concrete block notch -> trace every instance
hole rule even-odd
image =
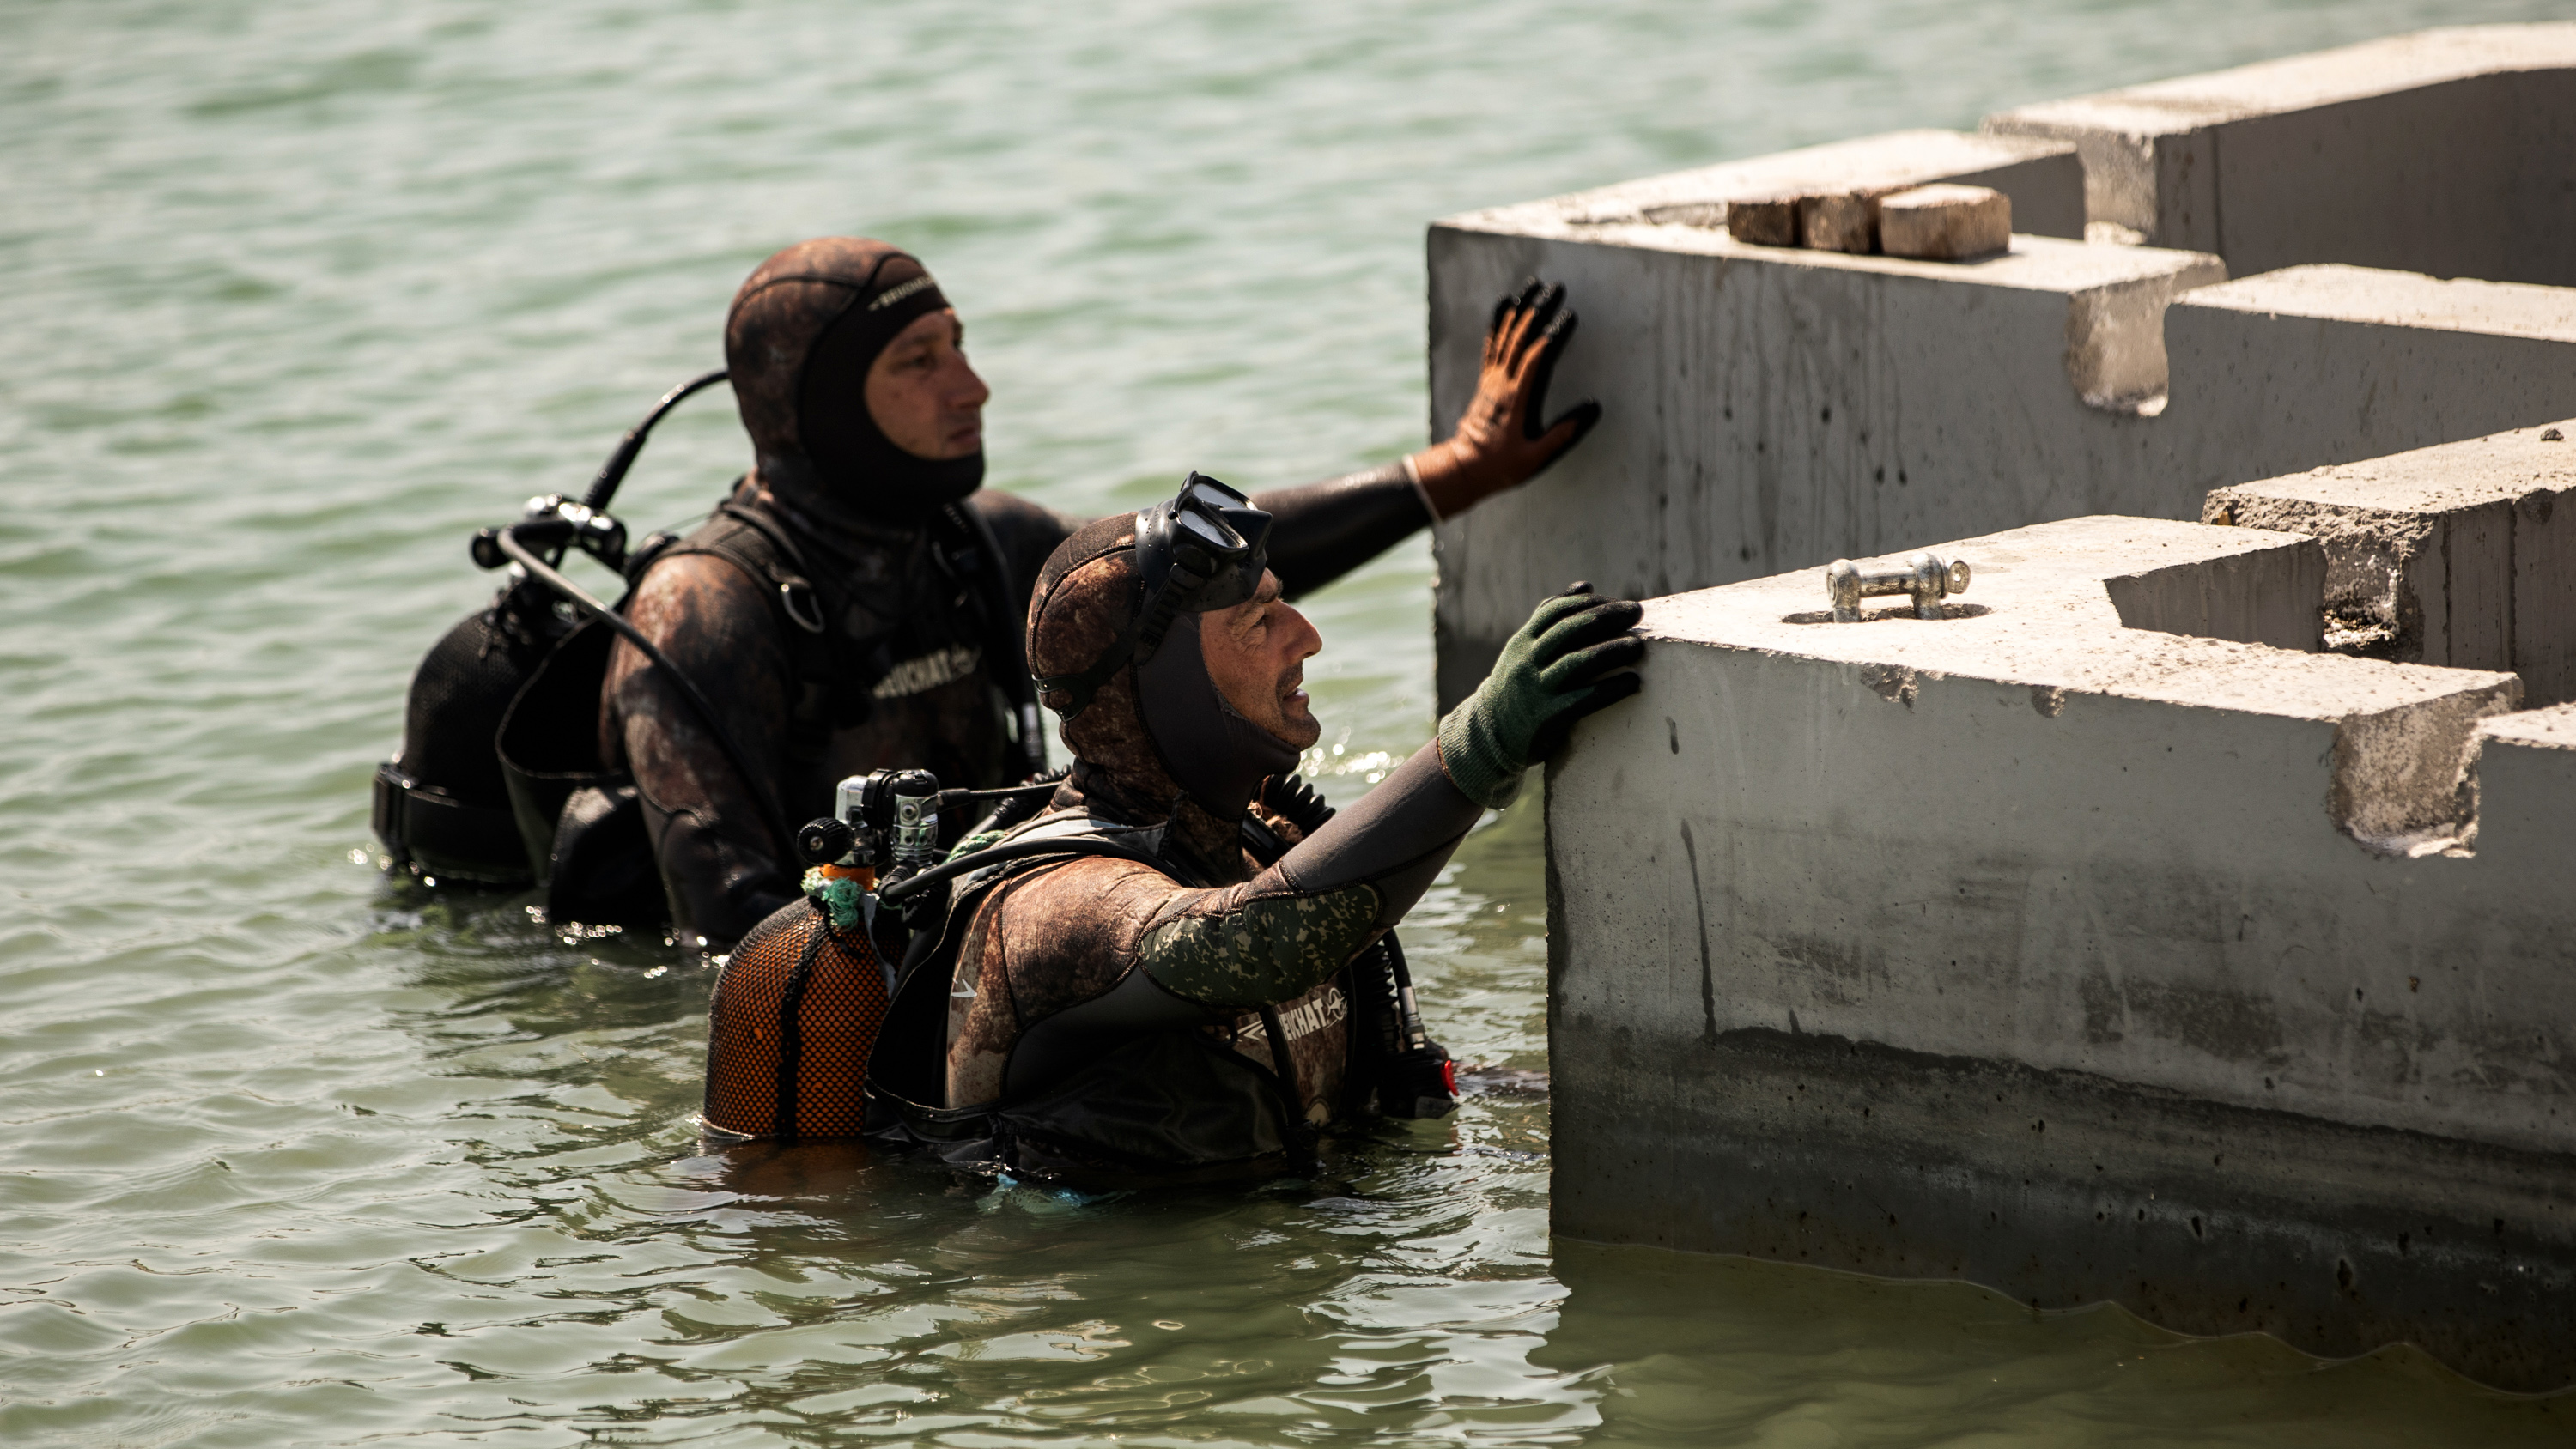
[[[2204,502],[2203,521],[2309,534],[2321,539],[2327,563],[2323,611],[2333,647],[2365,657],[2517,672],[2533,706],[2576,700],[2576,457],[2559,426],[2527,428],[2214,490]]]
[[[1973,564],[1975,613],[1821,624],[1822,570],[1805,570],[1651,601],[1642,695],[1583,724],[1547,780],[1557,1230],[1567,1236],[1749,1254],[1901,1276],[1966,1276],[2045,1307],[2110,1299],[2190,1333],[2264,1330],[2328,1356],[2409,1339],[2480,1381],[2526,1390],[2561,1387],[2576,1362],[2576,919],[2566,882],[2576,861],[2576,708],[2524,712],[2513,675],[2354,658],[2299,649],[2327,575],[2322,545],[2299,535],[2134,518],[2083,518],[1925,546]]]

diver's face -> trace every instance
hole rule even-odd
[[[1224,699],[1237,712],[1298,750],[1311,747],[1322,731],[1303,686],[1302,662],[1320,651],[1320,635],[1303,614],[1283,601],[1276,575],[1266,571],[1253,597],[1231,608],[1199,616],[1201,650],[1207,672]]]
[[[962,326],[953,307],[919,316],[884,347],[872,364],[864,385],[864,405],[882,433],[899,449],[926,460],[941,461],[970,456],[981,449],[980,412],[990,392],[968,363],[962,347]]]

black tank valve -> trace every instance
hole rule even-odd
[[[799,856],[807,867],[838,863],[850,853],[857,841],[857,832],[849,822],[828,816],[811,820],[798,831],[796,843]]]

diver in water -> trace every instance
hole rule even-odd
[[[1344,1026],[1360,1005],[1344,972],[1412,907],[1483,810],[1507,803],[1528,768],[1555,753],[1576,721],[1637,691],[1636,603],[1595,597],[1584,584],[1542,602],[1477,691],[1440,722],[1436,736],[1358,803],[1331,815],[1286,779],[1321,729],[1302,688],[1303,662],[1322,647],[1264,550],[1274,521],[1232,490],[1196,475],[1175,501],[1084,526],[1045,561],[1028,617],[1028,662],[1074,756],[1073,771],[1040,815],[989,847],[1006,862],[1012,841],[1078,837],[1124,844],[1128,854],[1025,858],[957,877],[940,941],[955,963],[923,986],[947,999],[947,1029],[933,1066],[904,1068],[922,1042],[881,1045],[871,1090],[905,1104],[911,1128],[950,1158],[1024,1172],[1089,1173],[1254,1167],[1296,1157],[1321,1123],[1373,1109],[1414,1116],[1405,1103],[1369,1102],[1364,1034]]]
[[[825,237],[785,249],[760,266],[737,292],[726,327],[726,363],[757,461],[705,525],[642,564],[625,615],[716,706],[717,730],[663,670],[622,639],[611,652],[596,725],[601,764],[631,773],[669,906],[681,937],[721,948],[798,894],[792,825],[823,810],[835,780],[887,766],[923,766],[953,785],[994,786],[1038,772],[1045,757],[1036,694],[1022,666],[1021,618],[1043,563],[1081,524],[1028,501],[984,490],[980,413],[989,392],[965,359],[960,319],[918,260],[879,241]],[[1268,549],[1280,590],[1291,597],[1332,581],[1423,526],[1533,477],[1574,445],[1600,416],[1590,401],[1542,426],[1545,385],[1576,324],[1561,291],[1534,282],[1497,304],[1477,392],[1453,436],[1386,467],[1257,497],[1276,522]],[[748,756],[749,779],[727,759],[734,748]]]

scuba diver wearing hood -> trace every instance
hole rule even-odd
[[[1435,737],[1353,807],[1324,812],[1286,774],[1321,731],[1302,690],[1302,662],[1322,646],[1264,558],[1274,521],[1225,485],[1194,475],[1174,501],[1083,527],[1047,560],[1028,613],[1029,665],[1076,761],[1047,811],[994,843],[1076,836],[1126,845],[1130,854],[1012,859],[955,879],[938,949],[919,958],[937,979],[905,979],[904,1002],[934,991],[948,1000],[940,1039],[881,1047],[869,1087],[953,1161],[1073,1175],[1274,1168],[1302,1156],[1322,1123],[1372,1108],[1348,970],[1410,910],[1483,810],[1507,803],[1526,769],[1557,750],[1575,721],[1636,691],[1638,605],[1573,588],[1542,603],[1478,691],[1443,720]],[[898,1003],[893,1018],[917,1036],[927,1018]]]
[[[700,529],[656,553],[639,549],[625,618],[715,705],[716,728],[668,675],[622,639],[610,651],[597,722],[599,763],[631,774],[670,911],[681,936],[721,948],[798,893],[792,825],[825,810],[835,780],[889,766],[919,766],[956,785],[993,786],[1038,773],[1045,757],[1036,693],[1022,666],[1021,617],[1044,562],[1080,523],[1023,500],[984,490],[980,410],[989,393],[964,358],[957,315],[918,260],[880,241],[823,237],[778,252],[741,286],[727,322],[726,363],[757,463]],[[1546,382],[1575,325],[1561,290],[1532,282],[1497,305],[1478,392],[1455,434],[1395,465],[1259,497],[1275,524],[1268,549],[1282,589],[1292,596],[1326,584],[1423,526],[1534,476],[1579,440],[1600,415],[1590,402],[1541,427]]]

